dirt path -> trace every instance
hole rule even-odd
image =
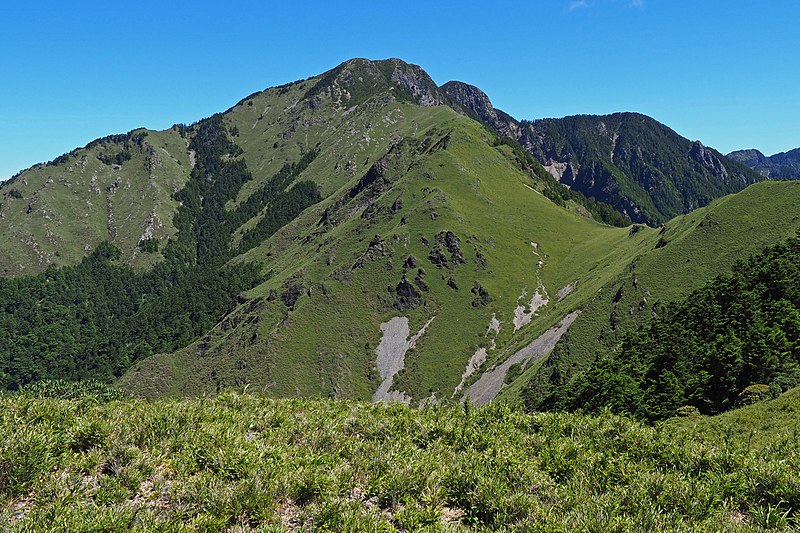
[[[557,298],[559,302],[574,291],[573,290],[577,287],[578,281],[576,280],[563,287],[557,291]]]
[[[547,355],[568,329],[580,312],[574,311],[563,318],[557,326],[546,331],[539,337],[523,348],[518,351],[501,364],[490,371],[484,373],[467,391],[466,396],[474,405],[482,405],[495,398],[503,386],[507,370],[513,365],[519,363],[529,364]]]

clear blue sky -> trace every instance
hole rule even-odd
[[[333,2],[312,0],[288,2],[116,1],[48,2],[6,0],[0,9],[0,180],[36,162],[48,160],[100,136],[141,127],[161,129],[178,122],[189,123],[229,107],[251,92],[320,73],[351,57],[400,58],[423,66],[439,85],[453,78],[477,85],[488,94],[496,106],[519,118],[554,117],[580,113],[641,112],[660,120],[683,135],[724,151],[756,146],[768,155],[800,146],[800,3],[796,0],[753,1],[679,0],[497,0],[492,2],[396,1]]]

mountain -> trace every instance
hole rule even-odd
[[[597,350],[612,349],[622,335],[651,313],[650,299],[679,299],[750,254],[796,233],[800,190],[797,183],[762,183],[736,195],[710,200],[760,177],[643,116],[627,114],[523,123],[494,108],[481,90],[455,81],[438,87],[421,68],[396,60],[353,59],[321,75],[252,94],[222,114],[160,132],[141,130],[97,140],[48,164],[37,165],[0,187],[1,268],[7,277],[0,280],[0,385],[11,390],[43,378],[118,380],[118,385],[143,396],[211,394],[244,383],[273,397],[316,396],[367,400],[398,399],[417,404],[469,398],[478,405],[499,396],[545,398],[558,383],[588,368]],[[591,167],[597,191],[619,191],[642,175],[665,186],[625,196],[630,217],[656,217],[647,205],[670,205],[680,212],[712,202],[659,228],[636,224],[609,204],[580,192]],[[536,151],[549,146],[574,167],[571,189],[554,177],[554,162]],[[655,203],[655,197],[685,186],[688,204]]]
[[[610,204],[630,216],[634,222],[660,224],[673,217],[706,205],[715,198],[741,190],[761,179],[744,166],[727,159],[718,152],[697,141],[691,142],[651,118],[635,113],[618,113],[604,116],[584,116],[539,120],[526,124],[521,141],[550,171],[560,175],[560,181],[588,195]]]
[[[135,130],[126,134],[105,137],[47,163],[34,166],[0,185],[0,237],[3,253],[0,257],[0,273],[5,276],[42,272],[50,265],[61,266],[77,263],[101,242],[107,239],[120,248],[127,263],[144,270],[161,258],[160,253],[146,254],[138,246],[139,242],[146,239],[165,241],[176,234],[172,221],[177,205],[172,195],[185,185],[191,169],[191,161],[186,139],[181,136],[179,127],[163,131]]]
[[[322,93],[333,90],[331,102],[355,108],[382,91],[395,100],[430,107],[446,105],[481,122],[537,158],[526,162],[546,185],[542,191],[552,199],[578,202],[602,222],[625,226],[626,218],[655,226],[673,216],[687,212],[725,194],[733,192],[764,178],[701,144],[684,139],[665,126],[643,115],[623,113],[606,116],[583,116],[520,122],[493,106],[487,95],[476,87],[454,80],[438,87],[422,68],[398,60],[372,61],[355,58],[318,77],[293,84],[304,88],[301,108],[286,107],[290,84],[274,89],[275,105],[268,105],[253,116],[253,122],[236,133],[254,179],[241,190],[246,197],[251,186],[267,179],[283,163],[297,160],[311,146],[274,141],[269,153],[244,145],[269,133],[274,136],[293,137],[292,121],[312,120],[328,124],[327,112],[320,108]],[[105,239],[122,249],[124,262],[144,270],[163,258],[160,251],[145,252],[138,243],[152,239],[164,242],[177,234],[172,220],[178,205],[173,195],[186,185],[194,163],[186,127],[178,125],[165,131],[140,129],[99,139],[54,160],[31,168],[0,185],[0,244],[7,252],[0,256],[0,273],[6,276],[42,272],[48,265],[73,265]],[[327,133],[341,135],[343,114]],[[370,146],[360,143],[374,159],[377,142],[370,137]],[[349,136],[361,127],[376,128],[372,123],[351,124]],[[348,160],[348,173],[357,172],[355,160]],[[555,179],[569,186],[573,193],[556,186]]]
[[[223,114],[162,132],[141,130],[91,143],[50,164],[36,166],[3,186],[3,233],[13,253],[3,257],[7,273],[42,272],[38,275],[2,280],[2,383],[11,389],[44,377],[113,379],[132,364],[141,362],[124,381],[140,391],[198,393],[248,381],[279,396],[323,394],[370,399],[385,379],[375,360],[382,324],[393,331],[386,342],[408,341],[407,348],[386,352],[392,368],[399,370],[411,343],[422,357],[407,358],[406,384],[396,388],[419,401],[438,391],[451,397],[479,344],[504,343],[523,336],[522,325],[534,317],[528,300],[544,297],[539,271],[546,261],[527,226],[534,220],[556,261],[569,252],[566,238],[626,233],[593,221],[590,213],[603,207],[557,184],[532,157],[441,102],[445,98],[420,68],[397,61],[352,60],[321,76],[252,94]],[[495,301],[511,301],[502,322],[517,320],[520,326],[487,336]],[[141,370],[174,359],[179,375]],[[412,342],[407,331],[419,331],[432,320],[424,335]],[[601,237],[588,253],[604,255]],[[101,246],[105,238],[119,251]]]
[[[755,170],[761,174],[771,179],[800,179],[800,147],[786,152],[782,152],[768,157],[756,149],[751,149],[735,151],[728,154],[727,157],[743,164]]]
[[[543,165],[560,182],[590,197],[611,205],[628,216],[635,222],[658,225],[673,217],[706,205],[715,198],[741,190],[748,185],[764,179],[743,165],[696,141],[692,142],[649,117],[635,113],[618,113],[603,116],[583,115],[562,118],[520,122],[493,107],[487,96],[477,88],[458,82],[450,82],[442,86],[442,90],[472,115],[500,134],[515,139]]]

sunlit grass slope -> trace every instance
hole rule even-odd
[[[270,280],[248,292],[246,301],[204,339],[180,352],[148,359],[125,375],[120,384],[141,395],[195,394],[246,383],[275,396],[326,396],[369,399],[380,381],[375,370],[375,349],[381,338],[380,325],[396,316],[408,316],[412,335],[431,322],[405,360],[406,368],[395,378],[395,387],[417,401],[432,397],[450,399],[471,356],[481,347],[489,348],[489,367],[551,326],[622,272],[626,265],[656,241],[656,230],[647,228],[631,236],[628,228],[611,228],[580,215],[575,209],[559,207],[535,190],[540,184],[514,164],[513,154],[481,125],[444,107],[435,110],[436,122],[430,125],[431,112],[418,106],[401,104],[402,116],[418,128],[383,155],[379,184],[359,191],[360,174],[239,260],[262,262]],[[464,262],[442,267],[431,259],[438,235],[451,231],[459,240]],[[398,310],[394,289],[404,279],[413,280],[421,267],[426,287],[417,306]],[[546,292],[550,302],[528,325],[516,331],[513,322],[516,306],[527,304],[537,289]],[[302,294],[290,309],[278,296],[294,285]],[[560,288],[577,281],[576,291],[559,303],[555,297]],[[475,286],[488,290],[489,301],[476,306]],[[500,333],[489,337],[487,332],[493,316],[500,321]],[[315,163],[329,157],[332,148],[322,148]],[[302,175],[314,177],[313,164]],[[414,258],[414,268],[406,265],[409,257]]]
[[[566,337],[554,351],[551,363],[545,370],[531,369],[521,380],[532,379],[529,386],[528,400],[544,399],[555,384],[563,383],[600,355],[609,352],[626,333],[651,318],[656,303],[677,301],[718,275],[732,271],[734,263],[797,234],[800,229],[800,181],[777,181],[755,184],[739,193],[723,197],[700,209],[668,221],[636,256],[629,260],[620,271],[621,275],[605,286],[588,301]]]

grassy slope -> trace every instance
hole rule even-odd
[[[650,240],[648,246],[635,260],[635,265],[629,260],[622,269],[623,274],[605,286],[588,303],[566,337],[553,353],[562,376],[569,376],[593,360],[597,351],[611,349],[626,332],[651,315],[653,306],[658,301],[673,301],[685,296],[719,274],[729,271],[736,260],[745,258],[769,245],[796,234],[800,226],[800,182],[765,182],[751,186],[740,193],[720,198],[708,206],[669,221],[656,241]],[[516,396],[523,383],[532,379],[533,395],[543,395],[548,391],[551,367],[542,372],[535,368],[526,372],[515,388],[509,390],[509,398]],[[667,244],[655,249],[655,243],[662,238]]]
[[[505,147],[492,147],[490,135],[478,124],[442,106],[433,110],[405,104],[397,104],[409,127],[401,130],[409,140],[401,146],[402,160],[387,172],[392,185],[373,199],[380,214],[363,219],[361,204],[335,226],[319,226],[322,210],[331,208],[360,175],[243,258],[262,262],[275,276],[248,294],[249,300],[202,343],[212,346],[199,358],[197,344],[175,355],[156,356],[133,369],[120,382],[127,388],[146,395],[212,392],[217,388],[246,382],[277,396],[314,395],[368,399],[377,387],[374,349],[380,339],[379,324],[402,313],[410,317],[412,333],[435,317],[415,349],[406,355],[407,370],[396,378],[397,388],[420,400],[434,394],[441,400],[450,397],[469,358],[480,345],[489,346],[486,332],[493,313],[503,324],[496,341],[499,349],[489,354],[496,360],[504,349],[524,344],[572,310],[582,300],[615,277],[646,241],[655,239],[655,230],[647,229],[629,239],[626,229],[605,227],[550,202],[527,186],[535,184],[511,164]],[[529,298],[539,283],[533,241],[545,255],[541,278],[552,299],[559,288],[579,279],[578,290],[562,302],[550,304],[532,324],[513,335],[511,322],[518,297],[526,290]],[[405,314],[395,310],[386,286],[395,287],[404,274],[402,263],[412,254],[427,273],[425,280],[429,286],[424,305]],[[466,263],[450,272],[436,267],[427,259],[436,233],[448,230],[459,236]],[[280,294],[288,278],[310,290],[310,297],[301,298],[295,310],[287,312],[280,300],[265,301],[271,289]],[[351,272],[351,266],[364,253],[375,234],[383,238],[387,254]],[[316,161],[302,176],[316,179],[341,148],[323,145]],[[475,280],[487,288],[493,300],[487,307],[473,308],[471,288]],[[414,142],[441,140],[450,133],[447,149],[415,154]],[[486,270],[476,264],[477,250],[487,258]],[[388,209],[400,197],[404,206],[394,214]],[[445,284],[451,275],[460,289],[454,291]],[[335,274],[344,270],[351,279],[337,280]]]
[[[784,428],[775,428],[767,445],[754,448],[735,430],[729,439],[696,439],[708,421],[724,432],[738,415],[770,416],[785,404],[798,410],[798,394],[707,421],[680,421],[653,428],[614,415],[524,414],[497,403],[477,410],[443,406],[414,411],[398,404],[370,405],[344,401],[277,400],[229,391],[213,399],[97,402],[91,399],[60,400],[21,396],[0,397],[0,520],[11,530],[195,531],[328,529],[340,531],[391,530],[660,531],[758,531],[768,527],[787,530],[796,520],[800,499],[798,447]],[[797,422],[782,417],[788,427]]]
[[[729,266],[732,261],[793,232],[797,224],[783,215],[796,209],[796,184],[768,183],[669,223],[664,234],[647,227],[630,237],[627,230],[601,226],[547,201],[525,185],[537,185],[511,165],[505,147],[493,147],[490,136],[479,125],[445,107],[425,108],[397,102],[380,95],[354,108],[318,108],[297,104],[313,80],[261,93],[238,104],[225,116],[257,177],[240,196],[240,200],[285,163],[298,160],[301,153],[316,146],[320,154],[301,177],[318,182],[329,197],[241,259],[261,261],[271,279],[248,293],[246,301],[203,340],[177,353],[156,356],[135,367],[120,382],[125,388],[147,396],[199,394],[248,383],[274,396],[314,396],[369,399],[379,384],[374,350],[380,340],[380,324],[395,316],[409,316],[412,334],[433,317],[424,336],[406,356],[406,369],[395,378],[395,387],[418,401],[433,395],[441,400],[450,398],[471,355],[480,347],[492,346],[487,331],[493,313],[503,324],[484,369],[490,368],[578,307],[583,311],[558,354],[567,375],[591,360],[599,346],[612,345],[627,326],[648,315],[652,301],[678,297]],[[400,157],[386,174],[390,185],[370,197],[364,196],[349,204],[349,214],[332,225],[319,224],[324,209],[333,209],[350,188],[393,144],[399,146]],[[392,307],[394,297],[389,291],[408,273],[401,266],[407,255],[414,255],[427,273],[423,307],[401,313]],[[435,233],[451,230],[460,238],[467,263],[452,271],[439,270],[427,260]],[[523,290],[529,295],[537,288],[539,273],[552,302],[530,325],[513,335],[513,311]],[[385,253],[360,269],[351,268],[376,234],[384,240]],[[270,290],[280,295],[289,283],[301,285],[305,294],[291,311],[278,299],[267,301]],[[448,149],[416,154],[413,142],[442,138],[451,131]],[[470,289],[475,281],[487,288],[493,300],[487,307],[473,308]],[[512,399],[538,370],[531,368],[505,394]],[[555,302],[555,291],[577,280],[577,289],[562,302]],[[530,242],[537,242],[545,260],[540,274]],[[380,213],[367,218],[359,216],[371,201]],[[741,224],[747,224],[753,237],[745,241],[738,239]],[[487,270],[476,265],[478,250],[489,260]],[[751,222],[753,205],[765,206],[758,221]],[[394,214],[388,208],[400,197],[405,206]],[[280,142],[272,141],[287,123],[292,125]],[[451,275],[460,289],[455,291],[445,285]],[[618,326],[611,328],[609,317],[616,310]],[[622,298],[615,304],[611,301],[622,285]],[[698,229],[705,212],[713,215]],[[670,244],[654,249],[662,237]]]
[[[122,147],[109,142],[75,150],[65,163],[54,165],[36,165],[0,187],[0,247],[5,251],[0,256],[0,273],[5,276],[40,272],[52,264],[57,266],[77,263],[101,241],[109,240],[123,250],[123,259],[135,266],[145,268],[159,258],[160,254],[138,254],[137,244],[150,224],[154,238],[164,240],[175,232],[172,219],[176,205],[170,195],[182,187],[188,177],[190,164],[185,141],[175,129],[162,131],[138,130],[148,132],[142,147],[135,146],[130,149],[131,158],[118,166],[102,163],[97,155],[113,156],[122,151]],[[23,198],[16,198],[12,190],[17,191]]]
[[[673,419],[669,423],[675,426],[692,432],[705,442],[716,444],[733,441],[747,442],[748,446],[758,450],[776,446],[776,443],[786,441],[796,443],[800,432],[800,387],[788,391],[774,400],[759,402],[749,406],[727,412],[717,416],[680,419]]]

